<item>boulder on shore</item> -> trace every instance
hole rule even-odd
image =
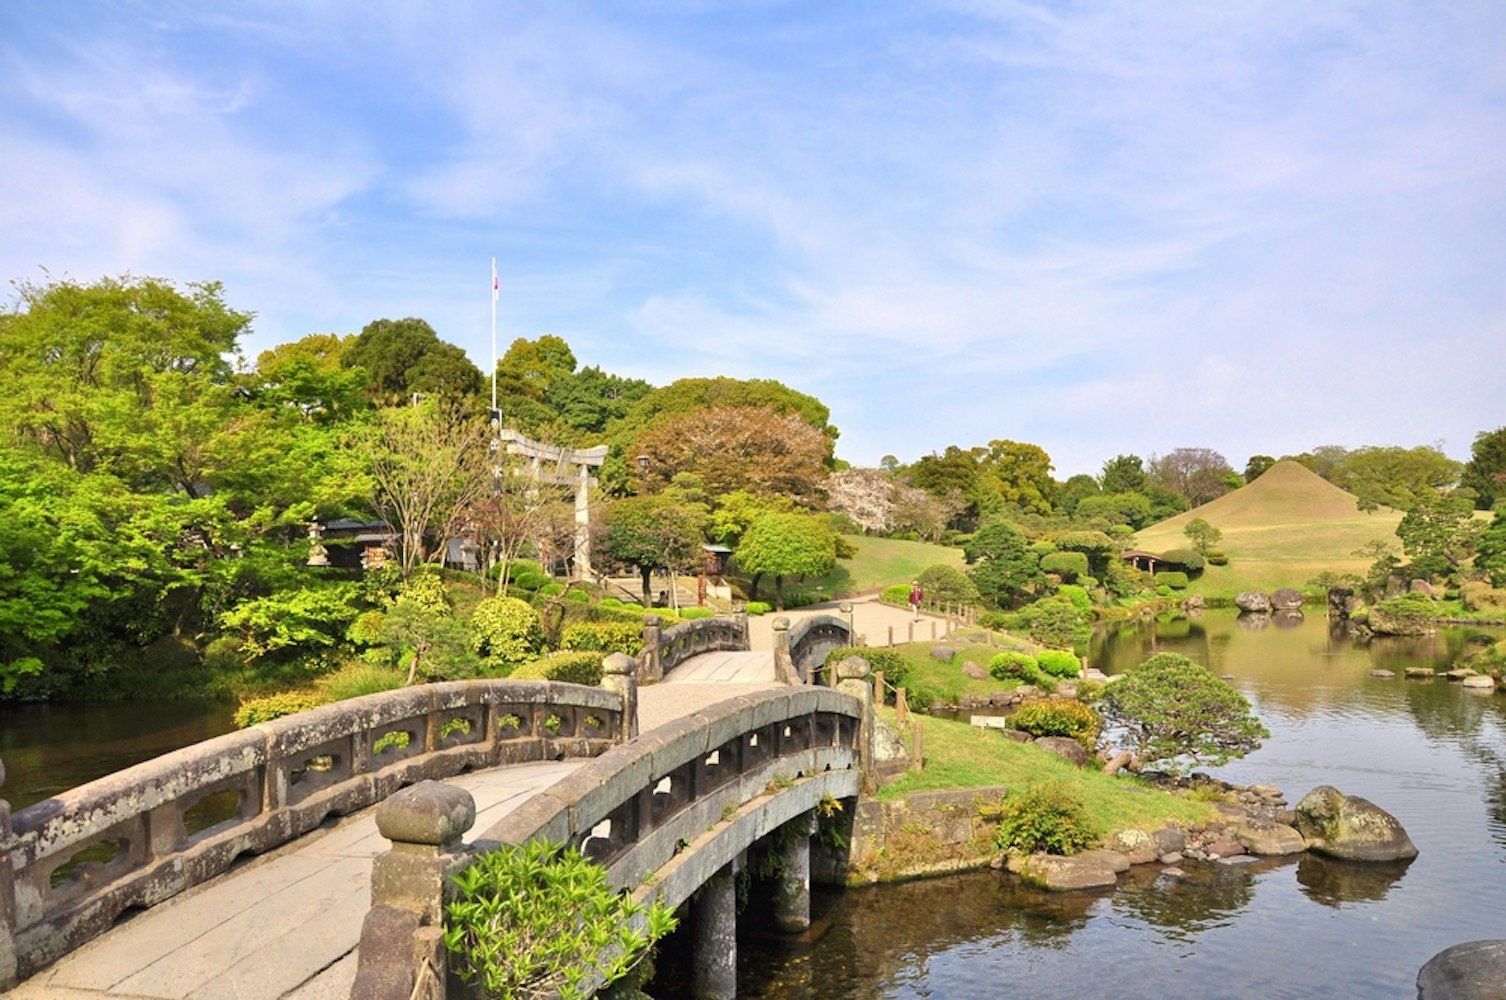
[[[1116,872],[1101,856],[1078,856],[1068,857],[1038,853],[1025,858],[1018,868],[1017,874],[1027,882],[1050,891],[1067,891],[1111,887],[1117,884]]]
[[[1363,798],[1343,794],[1331,786],[1319,786],[1308,793],[1296,806],[1296,828],[1305,839],[1309,850],[1346,860],[1359,861],[1393,861],[1413,858],[1419,853],[1402,826],[1391,814]]]
[[[1240,822],[1234,829],[1234,835],[1248,853],[1259,856],[1283,856],[1303,852],[1308,847],[1303,836],[1296,828],[1257,817],[1251,817]]]
[[[1235,598],[1235,604],[1241,611],[1246,612],[1269,613],[1272,609],[1271,599],[1264,593],[1257,591],[1240,592]]]

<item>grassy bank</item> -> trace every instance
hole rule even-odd
[[[1014,788],[1050,781],[1067,789],[1084,803],[1092,825],[1099,835],[1131,827],[1151,830],[1174,822],[1185,825],[1207,820],[1213,815],[1210,803],[1158,790],[1136,776],[1124,775],[1106,776],[1094,767],[1080,768],[1047,751],[1011,740],[997,731],[932,717],[919,717],[924,733],[925,770],[906,774],[877,793],[880,799],[898,799],[912,792],[1003,785]],[[895,723],[893,710],[885,708],[880,715],[890,726]]]
[[[824,576],[785,581],[786,597],[797,592],[818,601],[848,597],[876,591],[887,585],[910,582],[927,568],[939,564],[962,568],[965,561],[961,549],[922,542],[847,534],[844,539],[857,549],[853,558],[839,560],[832,572]],[[760,597],[771,600],[773,581],[766,579],[760,584]]]

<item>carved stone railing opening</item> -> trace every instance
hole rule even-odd
[[[241,855],[262,853],[317,828],[326,819],[360,810],[421,779],[447,777],[469,770],[530,761],[601,754],[622,739],[624,698],[613,691],[562,683],[500,680],[442,683],[361,697],[272,721],[170,753],[26,807],[5,820],[0,802],[0,991],[103,932],[128,910],[149,907],[227,870]],[[223,818],[207,824],[200,816],[212,804]]]
[[[831,650],[851,645],[853,632],[850,606],[843,606],[841,616],[819,615],[802,618],[792,626],[787,618],[781,617],[773,622],[774,651],[776,676],[789,684],[809,684]]]

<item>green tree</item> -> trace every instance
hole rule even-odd
[[[988,483],[989,492],[996,494],[1002,502],[1026,511],[1049,513],[1053,507],[1051,501],[1056,492],[1056,485],[1051,476],[1052,464],[1048,454],[1037,445],[1003,439],[990,441],[986,452],[980,462],[980,472]]]
[[[371,408],[364,392],[368,379],[364,369],[347,367],[343,364],[344,352],[355,336],[343,338],[335,334],[312,334],[298,340],[264,351],[258,356],[256,370],[249,380],[261,403],[275,407],[292,406],[306,419],[326,424],[338,423]]]
[[[1476,495],[1476,506],[1480,509],[1491,510],[1499,499],[1506,498],[1506,425],[1491,431],[1482,431],[1476,435],[1472,448],[1470,461],[1465,464],[1458,485],[1475,490]]]
[[[749,596],[756,595],[757,579],[766,574],[774,576],[776,587],[776,607],[782,611],[784,606],[783,583],[785,575],[824,576],[835,566],[836,552],[835,537],[821,518],[799,513],[776,513],[760,516],[750,524],[735,552],[735,559],[739,568],[753,577]]]
[[[651,575],[654,568],[665,567],[671,573],[694,566],[700,558],[705,518],[704,509],[683,503],[663,494],[619,499],[607,505],[602,515],[600,530],[604,550],[616,561],[637,566],[641,575],[643,604],[652,605]]]
[[[1276,459],[1268,455],[1253,455],[1248,459],[1243,477],[1246,483],[1252,482],[1275,464]]]
[[[1405,448],[1397,446],[1372,446],[1354,450],[1347,455],[1337,484],[1355,495],[1361,511],[1373,511],[1383,506],[1406,512],[1423,495],[1436,493],[1453,485],[1459,478],[1463,466],[1432,446]]]
[[[442,341],[427,321],[412,317],[400,320],[380,319],[369,323],[355,339],[346,345],[341,361],[347,368],[362,368],[366,372],[368,395],[380,405],[394,405],[410,401],[413,394],[439,396],[451,401],[472,399],[479,396],[485,386],[482,374],[458,346]]]
[[[1410,508],[1397,526],[1396,533],[1402,544],[1403,550],[1411,559],[1414,573],[1426,576],[1451,574],[1472,554],[1479,527],[1473,518],[1473,505],[1469,498],[1456,495],[1425,491],[1414,496]]]
[[[1089,497],[1100,495],[1102,491],[1096,479],[1086,474],[1078,474],[1071,477],[1058,489],[1055,504],[1069,517],[1074,516],[1079,503]]]
[[[1200,665],[1179,654],[1161,652],[1126,672],[1120,680],[1106,687],[1098,709],[1113,745],[1133,754],[1140,765],[1176,772],[1197,763],[1219,765],[1255,750],[1269,734],[1242,694]]]
[[[1147,474],[1141,457],[1131,454],[1118,456],[1105,462],[1099,482],[1103,493],[1110,494],[1125,492],[1141,492],[1147,481]]]
[[[1076,520],[1083,523],[1101,521],[1108,525],[1125,525],[1138,530],[1153,522],[1153,508],[1150,500],[1140,492],[1119,492],[1083,497],[1076,506]]]
[[[1022,603],[1044,578],[1039,567],[1039,557],[1029,549],[1026,538],[1014,525],[1007,522],[995,522],[980,529],[964,544],[964,556],[971,568],[967,571],[982,596],[1003,609]]]
[[[654,390],[647,381],[605,373],[600,367],[588,366],[568,375],[556,375],[544,390],[543,401],[558,419],[571,428],[588,435],[602,435],[613,422],[624,418],[633,405]]]
[[[1475,568],[1487,575],[1494,587],[1506,587],[1506,510],[1497,510],[1490,522],[1481,533],[1476,546]]]
[[[1218,542],[1222,537],[1222,531],[1202,518],[1195,518],[1187,523],[1183,530],[1184,535],[1192,542],[1194,547],[1199,554],[1206,555]]]
[[[349,443],[367,466],[372,488],[371,503],[399,535],[400,565],[405,579],[428,554],[426,539],[437,543],[432,551],[441,554],[444,540],[455,535],[492,480],[486,425],[457,406],[430,399],[418,405],[379,410],[370,424],[354,430]]]
[[[679,473],[694,472],[706,491],[715,496],[741,490],[757,495],[781,496],[803,506],[813,507],[828,471],[831,441],[794,414],[781,414],[768,407],[708,408],[669,415],[658,426],[635,439],[630,449],[635,456],[647,456],[648,462],[638,475],[644,491],[659,491]]]

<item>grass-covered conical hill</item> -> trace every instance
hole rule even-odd
[[[1395,532],[1402,513],[1383,508],[1371,514],[1358,511],[1355,496],[1324,480],[1298,462],[1283,459],[1250,484],[1199,507],[1141,530],[1135,537],[1134,548],[1153,552],[1192,547],[1182,530],[1193,518],[1201,518],[1224,533],[1215,547],[1230,557],[1228,566],[1209,566],[1188,590],[1209,597],[1230,597],[1243,590],[1269,591],[1285,586],[1302,588],[1310,578],[1323,571],[1365,573],[1372,560],[1353,553],[1372,540],[1380,540],[1399,553],[1400,547]]]

